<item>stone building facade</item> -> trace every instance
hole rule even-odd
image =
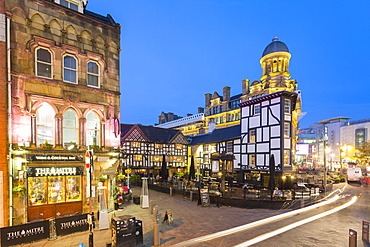
[[[86,150],[94,150],[94,168],[92,185],[96,185],[96,178],[101,170],[108,169],[117,160],[119,143],[120,93],[119,75],[120,25],[116,23],[110,15],[104,16],[86,10],[86,0],[5,0],[6,29],[9,34],[5,43],[9,44],[7,72],[1,71],[0,76],[8,75],[9,86],[1,100],[8,94],[9,100],[5,105],[9,111],[8,127],[9,141],[2,147],[7,147],[11,158],[6,165],[9,169],[2,169],[4,178],[9,175],[10,181],[4,180],[2,195],[4,202],[4,221],[2,225],[12,225],[43,218],[47,218],[79,212],[86,212],[88,208],[85,189],[87,182],[84,157]],[[25,189],[23,196],[13,192]]]

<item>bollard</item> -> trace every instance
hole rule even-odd
[[[369,222],[367,221],[363,221],[362,228],[362,239],[365,243],[369,243]]]
[[[154,224],[153,227],[154,242],[154,246],[159,246],[160,244],[159,229],[159,224]]]
[[[158,224],[159,224],[160,220],[160,214],[158,213],[156,214],[155,223]]]
[[[172,187],[170,187],[170,196],[172,196]]]
[[[355,230],[349,229],[349,247],[357,247],[357,232]]]
[[[149,208],[150,214],[153,214],[153,202],[151,199],[149,202]]]
[[[193,197],[193,191],[190,191],[190,201],[192,201]]]

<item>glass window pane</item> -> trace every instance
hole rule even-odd
[[[28,180],[28,191],[29,201],[30,205],[39,205],[46,204],[46,187],[47,189],[46,182],[46,177],[39,178],[29,177]]]
[[[70,8],[73,10],[78,11],[78,5],[71,3],[70,4]]]
[[[60,0],[60,4],[63,6],[68,7],[68,4],[69,2],[65,0]]]
[[[87,115],[86,130],[86,145],[100,145],[100,120],[98,116],[95,112],[91,112]]]
[[[98,75],[99,73],[99,68],[97,64],[98,63],[92,62],[88,62],[88,72],[91,73]]]
[[[54,123],[55,123],[54,119],[55,113],[53,109],[50,105],[42,105],[36,112],[36,136],[37,134],[36,143],[37,145],[48,142],[50,144],[54,144]]]
[[[64,69],[64,81],[72,82],[76,82],[76,71],[71,70],[67,69]]]
[[[37,61],[43,61],[41,62],[51,63],[51,53],[46,49],[38,49],[37,52]]]
[[[51,78],[51,65],[45,64],[38,62],[37,65],[37,76],[48,77],[46,78]]]
[[[81,176],[67,176],[66,179],[66,201],[78,201],[82,200],[81,185]]]
[[[77,68],[76,63],[77,65],[76,60],[74,57],[70,56],[65,56],[64,59],[64,67],[68,68],[75,69]]]
[[[63,141],[65,145],[68,144],[73,143],[77,144],[78,142],[78,126],[77,117],[75,111],[71,109],[69,109],[64,113],[63,118]]]
[[[65,202],[65,197],[64,178],[66,177],[62,176],[56,176],[54,177],[48,177],[48,203],[56,203]]]
[[[88,85],[98,87],[98,76],[90,75],[89,73],[88,78]]]

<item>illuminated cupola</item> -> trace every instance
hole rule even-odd
[[[260,60],[261,65],[262,69],[262,77],[260,78],[261,86],[270,93],[283,90],[290,91],[296,91],[296,84],[295,80],[290,80],[291,75],[289,73],[289,63],[291,56],[288,48],[285,43],[279,41],[276,36],[269,45],[265,49]]]
[[[87,4],[87,0],[54,0],[54,2],[66,7],[73,10],[83,13],[83,11],[85,8]]]

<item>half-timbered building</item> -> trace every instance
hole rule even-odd
[[[240,103],[241,109],[241,152],[240,156],[241,168],[245,173],[245,177],[247,181],[261,182],[263,186],[268,186],[269,176],[269,167],[270,157],[274,155],[275,165],[276,177],[281,177],[284,173],[289,175],[293,168],[292,163],[292,153],[294,141],[293,130],[293,118],[292,114],[296,107],[297,93],[285,91],[280,91]]]
[[[188,146],[189,142],[180,130],[164,129],[150,126],[123,124],[121,124],[121,151],[124,168],[130,168],[133,174],[138,173],[147,176],[157,176],[162,165],[163,159],[166,163],[170,176],[175,172],[185,172],[188,164]]]

